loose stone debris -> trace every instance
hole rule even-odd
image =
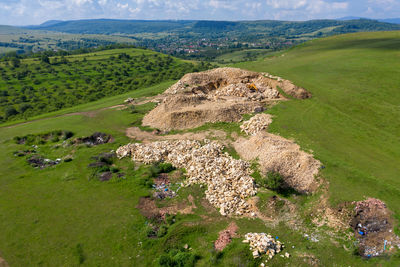
[[[280,241],[273,238],[270,234],[262,233],[246,233],[244,241],[243,239],[243,243],[249,243],[250,247],[250,250],[252,250],[252,254],[254,258],[258,258],[265,254],[267,255],[269,259],[271,259],[277,254],[281,252],[284,247],[284,246]],[[284,257],[290,257],[290,254],[286,252]]]
[[[187,179],[182,186],[189,186],[195,184],[207,185],[206,198],[214,207],[218,208],[221,215],[242,215],[249,212],[246,198],[255,195],[257,191],[254,185],[253,178],[249,175],[253,172],[250,168],[250,164],[242,160],[237,160],[223,152],[224,146],[216,142],[205,139],[203,145],[198,141],[185,140],[171,141],[162,141],[146,144],[141,144],[135,143],[120,147],[116,153],[119,158],[131,156],[134,161],[142,162],[147,164],[164,161],[170,163],[177,168],[185,168],[187,171]]]
[[[288,94],[298,98],[307,98],[311,96],[307,91],[294,85],[290,82],[282,79],[277,80],[256,72],[247,71],[236,68],[220,68],[203,72],[187,74],[179,81],[166,90],[163,101],[154,109],[143,118],[143,125],[163,130],[180,129],[186,129],[200,126],[207,122],[232,122],[241,120],[243,114],[262,112],[266,106],[275,104],[277,101],[286,99],[278,92],[279,88]]]
[[[244,132],[248,135],[254,135],[261,131],[266,129],[272,122],[272,115],[268,114],[258,114],[254,116],[249,120],[244,122],[240,127],[242,132]]]
[[[258,132],[257,134],[252,136],[248,139],[244,138],[240,138],[234,142],[233,146],[242,159],[247,160],[257,160],[260,165],[260,170],[265,174],[268,172],[277,172],[281,174],[287,186],[288,186],[300,193],[313,193],[318,187],[318,183],[315,178],[318,174],[321,164],[318,160],[314,159],[312,155],[301,150],[299,146],[293,141],[265,132]]]
[[[400,239],[393,232],[393,224],[391,219],[390,212],[386,206],[385,203],[378,199],[368,198],[367,200],[361,201],[355,203],[355,214],[351,224],[359,241],[359,252],[362,257],[374,257],[382,255],[386,251],[390,251],[396,246],[400,248]]]

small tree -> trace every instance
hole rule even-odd
[[[48,64],[50,64],[50,60],[48,56],[44,54],[41,56],[41,62]]]
[[[266,187],[272,190],[277,191],[281,191],[284,187],[284,181],[281,175],[277,172],[268,172],[266,179]]]

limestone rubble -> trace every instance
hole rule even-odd
[[[244,241],[243,239],[243,243],[249,243],[250,247],[250,250],[252,250],[252,254],[254,258],[257,258],[265,254],[271,259],[277,254],[280,253],[284,246],[281,242],[272,237],[270,234],[262,233],[246,233]]]
[[[198,141],[186,140],[178,140],[176,141],[160,141],[147,144],[132,143],[119,148],[116,153],[119,158],[131,156],[132,160],[148,164],[156,162],[168,162],[178,168],[185,168],[187,171],[187,179],[184,184],[186,186],[197,184],[207,185],[206,198],[211,204],[217,208],[222,215],[242,215],[249,212],[249,206],[245,199],[257,193],[253,179],[250,175],[251,171],[249,163],[242,160],[237,160],[223,152],[224,146],[214,141],[204,140],[204,144]]]
[[[243,123],[240,127],[242,131],[243,132],[244,132],[248,135],[254,135],[261,131],[266,129],[272,122],[272,115],[268,114],[261,113],[254,116],[247,121],[243,122]]]

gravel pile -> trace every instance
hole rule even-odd
[[[272,116],[269,114],[258,114],[254,116],[249,120],[244,122],[240,127],[242,132],[244,132],[248,135],[254,135],[263,130],[267,128],[272,122]]]
[[[265,254],[271,259],[278,253],[280,253],[284,246],[281,242],[272,237],[270,234],[260,233],[246,233],[244,241],[243,239],[243,243],[249,243],[250,247],[250,250],[252,250],[252,254],[254,258],[257,258]],[[289,256],[288,252],[284,255],[289,258]]]
[[[266,87],[260,85],[248,83],[238,83],[234,84],[231,84],[224,87],[219,88],[211,93],[211,95],[219,96],[223,97],[223,96],[246,97],[250,99],[248,100],[260,101],[264,99],[275,99],[279,98],[279,92],[276,90],[268,86]]]
[[[164,161],[170,163],[177,168],[185,168],[187,171],[187,179],[183,185],[186,186],[197,184],[207,185],[206,196],[207,200],[215,207],[219,209],[219,212],[223,215],[241,215],[249,213],[249,206],[245,199],[256,194],[256,190],[253,179],[250,175],[251,171],[249,163],[242,160],[237,160],[223,152],[224,146],[214,141],[204,140],[204,145],[198,141],[186,140],[180,140],[176,141],[162,141],[146,144],[130,144],[120,147],[117,151],[117,156],[120,158],[131,156],[134,161],[142,162],[147,164]]]

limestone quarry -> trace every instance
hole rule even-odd
[[[204,72],[187,74],[179,81],[168,89],[164,94],[164,98],[157,107],[144,117],[143,121],[143,125],[163,130],[195,128],[207,122],[232,122],[241,120],[243,114],[258,112],[262,112],[265,108],[285,98],[279,91],[280,88],[287,94],[297,98],[309,98],[311,95],[304,89],[296,86],[289,81],[268,74],[264,74],[233,68],[220,68]]]
[[[261,190],[252,177],[255,168],[250,164],[254,162],[264,178],[269,173],[279,173],[283,180],[285,187],[290,188],[301,194],[312,194],[318,190],[323,182],[318,175],[322,165],[311,153],[303,151],[294,141],[267,132],[268,127],[272,122],[272,116],[262,112],[278,102],[286,100],[285,95],[300,99],[309,98],[311,94],[287,80],[265,73],[259,73],[233,68],[221,68],[199,73],[187,74],[178,82],[166,90],[164,94],[157,96],[158,105],[143,118],[142,125],[156,128],[152,133],[143,131],[135,126],[126,130],[127,136],[142,143],[132,143],[119,147],[116,153],[119,158],[131,157],[133,161],[148,164],[163,162],[171,163],[176,168],[186,170],[185,179],[180,186],[187,186],[198,184],[205,187],[205,199],[224,216],[246,216],[251,218],[258,217],[265,221],[265,218],[253,202],[256,194]],[[378,200],[368,200],[357,204],[354,217],[351,223],[346,220],[342,223],[353,228],[360,241],[360,254],[367,257],[381,255],[385,249],[382,242],[392,247],[399,244],[398,237],[392,234],[393,225],[385,205]],[[271,258],[282,250],[283,245],[269,234],[261,233],[247,233],[243,242],[249,243],[253,256],[257,258],[266,255]],[[242,122],[244,114],[251,114],[251,118],[241,123],[239,132],[229,133],[221,130],[191,131],[169,135],[168,131],[175,129],[182,130],[198,127],[206,123],[221,122]],[[214,245],[217,250],[223,250],[236,234],[236,226],[221,232]],[[234,158],[224,150],[228,147],[232,148],[241,159]],[[370,234],[367,238],[361,236],[367,228]],[[288,201],[279,201],[286,206]],[[290,257],[287,252],[281,257]],[[295,204],[290,210],[295,211]]]

